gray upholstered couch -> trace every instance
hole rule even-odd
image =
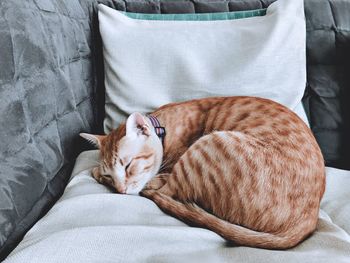
[[[46,213],[62,193],[68,180],[77,154],[88,148],[78,136],[79,131],[102,133],[104,94],[102,53],[96,11],[96,0],[1,0],[0,6],[0,259],[4,258],[18,243],[29,228]],[[308,83],[303,102],[313,131],[322,149],[327,165],[346,169],[350,169],[350,79],[350,0],[305,0],[305,9],[307,28]],[[101,0],[101,2],[119,9],[134,12],[162,12],[166,13],[228,11],[266,7],[272,0],[229,0],[225,1],[201,0],[150,0],[146,1],[134,0]]]

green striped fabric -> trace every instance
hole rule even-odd
[[[225,20],[229,20],[245,18],[251,17],[262,16],[266,15],[266,9],[259,9],[255,10],[241,11],[228,12],[206,13],[196,13],[174,14],[147,14],[141,13],[121,12],[129,17],[134,19],[145,20],[160,20],[195,21],[202,21]]]

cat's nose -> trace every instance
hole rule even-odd
[[[121,194],[125,194],[127,189],[125,188],[127,187],[119,187],[121,186],[117,187],[117,192]]]

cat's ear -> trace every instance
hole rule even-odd
[[[105,139],[106,135],[96,135],[84,133],[80,133],[79,135],[83,138],[87,140],[89,142],[93,144],[99,148],[101,148],[102,142]]]
[[[135,112],[129,116],[126,122],[126,135],[129,136],[137,136],[144,135],[148,136],[152,133],[150,133],[150,128],[143,115],[137,112]]]

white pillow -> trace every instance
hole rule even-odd
[[[306,78],[305,25],[303,0],[277,0],[268,7],[265,16],[228,20],[202,21],[176,21],[144,20],[130,18],[123,13],[103,5],[99,4],[99,20],[104,52],[106,97],[104,128],[106,133],[117,127],[129,114],[136,111],[149,112],[167,103],[211,96],[225,96],[246,95],[268,98],[283,104],[291,109],[295,108],[301,100],[305,89]]]

